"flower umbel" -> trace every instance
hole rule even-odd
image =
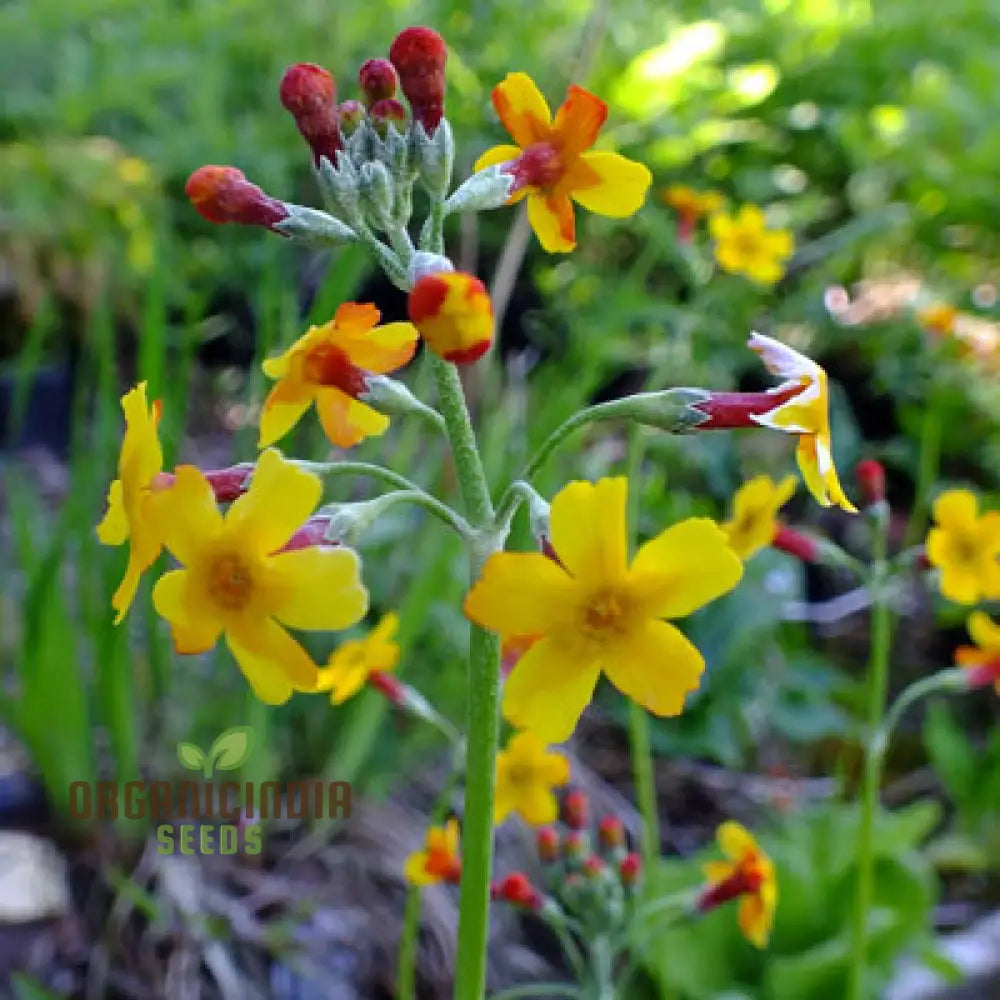
[[[497,757],[497,787],[495,803],[495,823],[500,824],[513,812],[518,812],[527,823],[534,826],[541,826],[554,822],[558,815],[558,803],[552,789],[568,783],[570,772],[569,760],[563,755],[546,751],[545,745],[533,732],[525,731],[512,736],[506,748]]]
[[[444,827],[433,827],[428,830],[424,850],[412,853],[405,861],[404,876],[409,883],[416,886],[424,886],[441,882],[457,884],[461,877],[461,862],[459,854],[459,828],[457,820],[450,818]]]
[[[524,653],[505,684],[503,714],[513,725],[533,731],[543,742],[558,743],[568,738],[589,701],[602,670],[619,690],[659,716],[673,716],[682,711],[686,694],[697,688],[705,664],[700,653],[677,629],[662,619],[684,617],[734,587],[742,575],[742,563],[727,545],[723,531],[708,518],[692,518],[673,526],[643,545],[629,564],[626,537],[626,479],[570,483],[551,501],[551,541],[559,563],[540,553],[498,553],[491,556],[464,603],[467,617],[505,637],[536,634],[541,637]]]
[[[979,514],[977,497],[967,490],[957,489],[942,493],[934,503],[933,513],[936,524],[928,533],[926,547],[928,561],[941,570],[940,587],[945,598],[961,604],[976,604],[979,600],[1000,598],[1000,512],[992,511]]]
[[[162,472],[163,455],[158,436],[158,426],[161,410],[159,400],[147,405],[146,383],[142,382],[121,398],[126,426],[118,463],[118,478],[111,483],[108,495],[108,510],[96,529],[101,544],[117,546],[129,541],[129,557],[125,574],[110,603],[116,614],[116,624],[121,622],[135,596],[141,574],[156,560],[162,549],[161,535],[150,513],[149,503]]]
[[[166,547],[184,567],[163,575],[152,592],[155,608],[169,623],[178,653],[198,653],[212,649],[221,633],[258,698],[269,704],[283,704],[294,690],[315,691],[318,671],[310,656],[282,626],[307,630],[340,630],[355,624],[367,610],[368,595],[360,580],[358,555],[345,547],[315,546],[288,551],[280,551],[318,504],[322,487],[318,478],[285,461],[273,448],[260,455],[249,489],[221,515],[207,479],[193,466],[178,466],[174,485],[156,497],[155,516]]]
[[[819,365],[786,345],[758,333],[752,333],[747,346],[759,354],[768,371],[787,380],[783,384],[768,392],[784,398],[773,410],[750,416],[753,423],[799,435],[797,462],[807,487],[817,502],[824,506],[835,504],[847,512],[856,514],[857,510],[843,492],[833,461],[829,415],[829,392],[827,375]],[[799,386],[800,390],[790,397],[786,394]]]
[[[752,479],[739,488],[733,498],[733,519],[721,525],[730,546],[743,560],[748,559],[762,549],[771,544],[779,528],[776,512],[791,498],[797,482],[793,475],[786,476],[780,483],[775,483],[768,475],[761,475]]]
[[[418,338],[417,330],[409,323],[392,323],[377,327],[380,311],[372,304],[345,303],[339,307],[333,319],[326,324],[312,327],[281,356],[266,360],[263,364],[265,374],[278,381],[266,399],[261,415],[259,447],[266,447],[285,435],[297,422],[311,403],[315,402],[321,425],[330,441],[340,448],[352,447],[367,437],[382,434],[389,425],[389,418],[366,404],[361,398],[368,390],[367,375],[393,372],[413,358]]]
[[[699,898],[698,907],[704,913],[734,899],[740,898],[738,918],[740,928],[745,937],[758,948],[765,948],[772,928],[777,899],[777,884],[773,864],[750,833],[736,822],[729,821],[722,824],[716,833],[719,845],[727,860],[706,863],[704,872],[709,884]]]
[[[985,612],[977,611],[971,614],[967,623],[968,632],[975,645],[958,647],[955,652],[955,662],[968,670],[968,682],[971,687],[981,687],[991,683],[1000,695],[1000,625],[996,624]]]
[[[499,145],[485,152],[475,164],[476,172],[497,164],[506,164],[515,180],[511,204],[528,197],[528,218],[543,248],[549,252],[570,252],[576,245],[574,201],[596,214],[618,218],[633,215],[642,205],[652,178],[647,167],[612,152],[591,150],[607,115],[607,104],[582,88],[570,85],[566,99],[553,118],[547,103],[530,77],[523,73],[510,73],[491,93],[498,117],[517,145]]]
[[[320,668],[316,691],[329,691],[332,704],[340,705],[358,692],[372,677],[393,671],[398,663],[400,652],[399,646],[394,639],[399,624],[398,615],[388,612],[364,639],[344,641],[331,655],[326,667]]]
[[[767,228],[764,213],[757,206],[745,205],[734,215],[719,213],[710,218],[709,229],[715,243],[716,261],[723,270],[736,274],[743,274],[761,285],[772,285],[783,276],[785,260],[793,253],[794,243],[791,231]]]

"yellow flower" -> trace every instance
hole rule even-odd
[[[791,497],[795,491],[796,479],[791,475],[785,477],[780,483],[775,483],[768,475],[760,475],[750,480],[738,489],[733,500],[734,518],[722,525],[730,546],[742,559],[747,560],[761,549],[770,545],[778,529],[777,512]]]
[[[768,371],[787,380],[769,393],[786,393],[797,385],[802,386],[802,390],[773,409],[750,417],[757,424],[799,435],[797,462],[807,487],[817,502],[824,506],[830,506],[832,502],[847,512],[856,513],[857,509],[845,495],[839,482],[833,460],[829,415],[829,395],[827,375],[819,365],[780,342],[754,332],[747,345],[759,354]]]
[[[927,557],[930,563],[941,570],[940,591],[948,599],[961,604],[974,604],[983,599],[1000,599],[1000,512],[992,511],[979,515],[977,498],[968,490],[956,489],[941,494],[935,502],[932,512],[937,525],[929,531],[926,544]]]
[[[992,683],[996,692],[1000,695],[1000,625],[996,624],[985,612],[975,611],[968,617],[967,628],[970,636],[976,645],[958,647],[955,652],[955,662],[970,671],[967,675],[971,687],[977,687]]]
[[[613,152],[591,150],[607,115],[607,105],[591,93],[575,85],[569,87],[566,100],[553,118],[547,103],[530,77],[523,73],[510,73],[491,93],[498,117],[517,145],[499,145],[485,152],[475,164],[476,172],[500,163],[508,163],[515,182],[511,205],[527,195],[529,220],[543,248],[551,253],[572,251],[576,244],[574,201],[596,214],[617,218],[633,215],[643,204],[652,177],[646,167]]]
[[[330,691],[332,704],[339,705],[357,693],[367,682],[372,674],[394,671],[399,659],[400,649],[394,638],[399,625],[398,615],[388,612],[365,639],[344,641],[331,655],[327,666],[320,669],[316,691]]]
[[[738,920],[741,931],[748,940],[758,948],[765,947],[769,938],[777,902],[777,883],[773,864],[748,831],[736,822],[729,821],[722,824],[717,831],[717,840],[727,861],[708,862],[703,869],[709,885],[699,900],[699,908],[706,912],[733,899],[740,898]]]
[[[664,189],[661,193],[661,197],[665,204],[676,210],[679,214],[696,218],[720,211],[726,202],[723,197],[718,191],[698,191],[685,185],[673,184]]]
[[[956,328],[956,323],[959,314],[955,306],[945,303],[937,302],[919,309],[916,314],[918,323],[927,331],[934,334],[944,336],[954,333]]]
[[[558,815],[558,803],[551,789],[568,784],[570,773],[569,761],[563,754],[547,752],[544,743],[532,732],[524,731],[511,736],[506,749],[497,756],[497,779],[495,809],[495,823],[500,824],[513,812],[518,812],[528,824],[539,826],[554,822]]]
[[[368,595],[360,580],[358,556],[344,547],[315,546],[289,551],[280,551],[299,526],[310,516],[322,496],[320,479],[284,461],[276,450],[268,449],[258,459],[249,490],[233,502],[223,518],[209,484],[198,468],[179,466],[173,487],[157,496],[155,512],[166,547],[185,567],[163,575],[153,591],[154,607],[170,624],[175,647],[179,653],[199,653],[213,648],[221,632],[256,695],[267,704],[283,704],[294,690],[315,691],[318,676],[315,664],[300,644],[282,626],[306,630],[340,630],[355,624],[366,612]]]
[[[504,686],[503,715],[517,728],[530,729],[547,744],[566,741],[590,700],[602,670],[619,690],[659,716],[680,714],[687,693],[697,688],[705,664],[700,653],[676,628],[661,619],[684,617],[734,587],[742,575],[742,563],[727,545],[722,530],[708,518],[693,518],[675,525],[643,545],[629,565],[626,538],[626,479],[570,483],[552,500],[550,521],[551,543],[559,562],[541,553],[497,553],[490,557],[464,604],[467,617],[504,637],[540,635],[520,659]]]
[[[126,427],[118,464],[118,478],[111,483],[108,495],[108,510],[96,529],[101,544],[117,546],[129,541],[129,559],[123,580],[110,601],[116,613],[116,624],[121,622],[135,596],[141,574],[156,560],[162,549],[161,537],[150,517],[149,502],[161,479],[163,458],[157,430],[161,412],[159,400],[148,407],[146,397],[146,383],[142,382],[121,398]]]
[[[341,448],[352,447],[367,437],[382,434],[389,425],[389,418],[360,400],[369,389],[367,376],[385,374],[405,365],[414,355],[419,335],[411,323],[403,322],[377,326],[380,312],[373,304],[345,303],[339,307],[332,321],[312,327],[281,356],[264,360],[263,370],[268,377],[278,380],[265,401],[261,415],[259,447],[264,448],[284,436],[298,421],[314,400],[321,424],[330,442]]]
[[[444,827],[432,827],[427,832],[425,849],[411,854],[406,860],[404,868],[404,876],[411,885],[424,886],[440,882],[459,883],[461,875],[461,862],[459,854],[459,827],[456,819],[450,818]]]
[[[745,205],[734,215],[720,213],[713,216],[709,223],[710,232],[716,243],[715,254],[719,266],[730,273],[743,274],[759,284],[771,285],[778,281],[784,273],[784,263],[792,254],[794,245],[791,232],[787,230],[768,230],[763,212],[757,206]]]

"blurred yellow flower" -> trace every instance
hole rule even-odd
[[[545,744],[531,731],[522,731],[511,737],[505,750],[498,754],[495,811],[495,823],[500,824],[513,812],[518,812],[528,824],[539,826],[554,822],[558,815],[558,804],[552,789],[567,784],[570,776],[569,760],[560,753],[547,752]]]
[[[710,519],[695,517],[675,525],[643,545],[629,565],[626,529],[626,479],[570,483],[553,498],[550,517],[551,545],[560,562],[540,553],[497,553],[490,557],[464,603],[468,618],[508,639],[513,636],[540,635],[521,657],[504,686],[503,714],[516,728],[532,730],[545,743],[559,743],[569,738],[590,699],[602,670],[617,688],[655,714],[667,717],[681,713],[686,694],[697,688],[705,663],[699,651],[674,627],[661,619],[684,617],[733,588],[742,576],[742,563],[726,544],[724,532]]]
[[[198,653],[212,649],[221,633],[258,698],[269,704],[283,704],[294,690],[315,691],[318,676],[316,665],[302,646],[282,626],[306,630],[340,630],[355,624],[367,611],[368,595],[361,582],[358,555],[345,547],[315,546],[289,551],[280,550],[318,505],[322,488],[318,478],[285,461],[271,448],[259,457],[248,491],[233,502],[223,518],[210,485],[198,468],[179,466],[173,487],[157,495],[154,513],[166,547],[185,567],[165,574],[152,592],[156,611],[169,621],[175,646],[179,653]]]
[[[773,923],[777,900],[777,884],[774,865],[749,832],[736,822],[728,821],[720,826],[717,832],[718,845],[728,860],[707,863],[703,869],[710,886],[701,894],[698,908],[705,912],[736,898],[740,899],[738,918],[740,928],[745,937],[759,949],[767,945]]]
[[[380,674],[393,671],[399,661],[400,649],[394,639],[399,623],[398,616],[392,612],[384,615],[376,627],[364,639],[344,641],[330,656],[327,666],[320,669],[316,691],[331,691],[331,703],[338,706],[362,689],[374,672]]]
[[[491,92],[495,110],[516,145],[499,145],[485,152],[475,164],[476,172],[497,164],[508,164],[515,181],[511,204],[528,197],[528,219],[543,248],[550,253],[571,251],[577,245],[573,201],[596,214],[618,218],[633,215],[643,204],[652,176],[645,166],[612,152],[591,150],[607,115],[607,104],[581,87],[570,85],[566,99],[553,118],[549,106],[529,76],[519,72],[510,74]]]
[[[725,200],[722,194],[713,190],[699,191],[684,185],[674,184],[660,190],[660,197],[663,202],[676,211],[678,218],[677,232],[680,240],[686,242],[691,240],[696,225],[702,217],[721,211],[724,207]]]
[[[369,389],[367,375],[382,375],[397,369],[412,359],[418,340],[417,329],[406,321],[377,326],[380,312],[373,304],[345,303],[339,307],[333,319],[326,324],[312,327],[281,356],[264,360],[263,370],[268,377],[278,380],[265,401],[261,415],[259,447],[264,448],[284,436],[298,421],[310,404],[315,402],[321,425],[330,441],[340,448],[352,447],[367,437],[382,434],[389,425],[389,418],[361,401]]]
[[[424,886],[440,882],[459,883],[461,876],[461,862],[459,854],[459,827],[456,819],[450,818],[444,827],[433,827],[428,830],[424,850],[412,853],[406,860],[404,868],[404,876],[411,885]]]
[[[156,560],[162,549],[161,536],[150,516],[149,503],[154,491],[170,481],[162,475],[163,454],[158,435],[161,406],[159,400],[147,405],[146,383],[142,382],[121,398],[126,426],[118,463],[118,478],[111,483],[108,495],[108,510],[96,529],[101,544],[116,546],[129,541],[129,559],[123,580],[110,601],[116,613],[116,624],[121,622],[135,596],[141,574]]]
[[[733,519],[721,525],[726,534],[729,545],[742,559],[746,560],[771,543],[778,529],[777,512],[793,495],[797,482],[793,475],[786,476],[780,483],[775,483],[768,475],[760,475],[752,479],[739,488],[733,497]]]
[[[715,254],[717,262],[722,269],[735,274],[743,274],[759,284],[772,285],[783,276],[785,261],[791,256],[794,246],[793,235],[787,230],[767,228],[764,213],[757,206],[745,205],[734,215],[719,213],[710,218],[709,229],[715,243]]]
[[[994,511],[979,514],[977,497],[967,490],[957,489],[942,493],[934,503],[933,513],[936,526],[929,531],[926,543],[927,561],[941,570],[940,587],[945,598],[961,604],[974,604],[983,599],[1000,598],[1000,512]]]
[[[996,692],[1000,695],[1000,627],[984,611],[975,611],[970,616],[967,623],[967,630],[976,646],[962,646],[955,650],[955,662],[971,671],[970,684],[977,687],[992,683]]]
[[[830,506],[832,502],[847,512],[856,513],[857,509],[845,495],[839,482],[833,460],[829,415],[829,395],[827,375],[819,365],[780,342],[753,332],[747,345],[759,354],[768,371],[786,380],[782,385],[770,391],[776,393],[786,392],[797,384],[803,387],[802,391],[765,413],[751,415],[750,419],[758,424],[798,435],[797,462],[809,491],[821,506]]]
[[[917,310],[916,317],[920,326],[929,332],[941,336],[946,336],[951,334],[955,331],[956,321],[958,317],[958,310],[952,305],[941,302],[936,302]]]

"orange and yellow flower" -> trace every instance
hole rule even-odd
[[[827,375],[819,365],[780,342],[754,332],[747,345],[759,355],[771,373],[787,380],[769,393],[786,394],[791,389],[801,385],[801,390],[768,412],[751,415],[750,419],[760,425],[798,435],[797,462],[807,487],[817,502],[824,506],[835,504],[847,512],[856,513],[857,509],[845,495],[839,481],[833,459],[829,415],[829,392]]]
[[[1000,695],[1000,625],[996,624],[984,611],[975,611],[968,617],[967,628],[975,646],[959,646],[955,652],[955,662],[971,672],[967,675],[971,686],[977,687],[992,683],[996,692]]]
[[[553,118],[549,106],[529,76],[512,72],[492,90],[492,98],[497,114],[516,145],[499,145],[482,154],[474,167],[478,171],[497,164],[508,163],[515,182],[510,204],[528,197],[528,219],[543,248],[549,252],[569,252],[577,245],[573,201],[596,214],[617,218],[631,216],[643,205],[652,177],[646,167],[613,152],[591,150],[607,115],[607,104],[581,87],[570,85],[566,99]]]
[[[339,307],[333,319],[324,325],[312,327],[282,355],[264,361],[263,370],[268,377],[278,380],[265,401],[261,415],[259,447],[263,448],[282,438],[296,423],[314,401],[321,424],[329,440],[338,447],[350,448],[367,437],[382,434],[389,425],[389,418],[361,401],[368,388],[367,376],[387,374],[403,366],[413,357],[418,339],[417,331],[410,323],[400,322],[377,326],[381,314],[373,304],[345,303]]]
[[[540,636],[520,658],[504,687],[503,714],[515,727],[531,730],[545,743],[561,743],[570,736],[592,695],[602,670],[619,690],[655,714],[667,717],[681,713],[687,693],[697,688],[705,664],[700,652],[673,626],[662,619],[684,617],[734,587],[742,575],[742,563],[726,543],[724,532],[709,518],[692,518],[673,526],[643,545],[629,564],[626,529],[626,479],[571,483],[558,493],[551,504],[550,537],[558,562],[541,553],[498,553],[491,556],[464,604],[468,618],[506,638],[530,635]]]
[[[916,315],[919,325],[928,332],[940,336],[947,336],[954,333],[959,314],[957,309],[953,305],[942,302],[936,302],[918,309]]]
[[[331,655],[326,667],[320,668],[316,691],[329,691],[332,704],[340,705],[363,688],[373,674],[383,674],[393,671],[397,666],[400,655],[400,648],[394,637],[398,629],[399,621],[397,614],[388,612],[364,639],[344,641]]]
[[[121,622],[135,596],[141,575],[158,557],[162,548],[161,536],[150,515],[149,503],[154,491],[160,487],[163,458],[158,432],[161,409],[159,400],[147,405],[146,383],[142,382],[121,398],[126,426],[118,463],[118,478],[111,483],[108,495],[108,510],[96,529],[100,543],[115,546],[129,542],[129,557],[125,574],[111,601],[112,607],[116,613],[116,624]]]
[[[457,884],[461,877],[461,863],[459,851],[459,843],[460,839],[458,822],[453,817],[442,827],[431,827],[426,834],[425,850],[412,853],[406,860],[404,868],[404,876],[411,885],[424,886],[442,882]]]
[[[708,911],[736,898],[740,899],[738,921],[742,934],[759,949],[767,945],[773,923],[777,900],[777,884],[774,865],[749,832],[736,822],[728,821],[720,826],[717,832],[718,843],[727,860],[706,863],[704,873],[709,884],[699,899],[699,910]]]
[[[721,211],[725,204],[725,200],[722,194],[716,191],[698,191],[685,185],[673,184],[660,191],[661,200],[676,212],[678,217],[678,236],[683,241],[689,241],[699,220],[705,216]]]
[[[512,736],[505,750],[498,754],[495,808],[495,823],[500,824],[513,812],[518,812],[529,825],[540,826],[554,822],[558,815],[558,803],[552,789],[567,784],[570,776],[569,760],[562,754],[547,751],[544,743],[531,731],[522,731]]]
[[[750,480],[738,489],[733,498],[733,519],[721,525],[730,546],[744,561],[772,543],[779,528],[777,517],[778,510],[789,500],[795,491],[796,479],[791,475],[785,477],[780,483],[775,483],[768,475],[760,475]]]
[[[745,205],[734,215],[719,213],[710,218],[709,229],[715,243],[715,260],[724,271],[743,275],[760,284],[769,285],[776,283],[783,275],[785,262],[793,253],[794,241],[790,230],[768,229],[764,214],[757,206]]]
[[[307,652],[282,626],[306,630],[341,630],[358,622],[367,609],[368,595],[360,580],[360,564],[356,553],[344,547],[315,546],[289,551],[280,550],[319,504],[322,488],[318,478],[283,460],[277,451],[269,448],[259,459],[248,491],[233,502],[223,517],[218,508],[210,484],[199,470],[191,466],[178,467],[173,487],[157,495],[154,512],[165,546],[184,567],[163,575],[152,592],[155,609],[169,622],[178,653],[201,653],[213,648],[221,633],[258,698],[271,705],[286,702],[293,690],[314,691],[318,680],[317,667]]]
[[[926,543],[926,552],[929,563],[941,570],[940,589],[945,598],[961,604],[974,604],[982,600],[1000,598],[1000,512],[994,511],[979,514],[977,497],[967,490],[957,489],[942,493],[934,503],[933,513],[936,526],[929,531]]]
[[[424,275],[416,281],[408,299],[408,313],[412,322],[432,350],[441,357],[456,364],[472,363],[481,357],[489,348],[493,335],[494,321],[492,303],[485,287],[479,279],[467,273],[442,271]]]

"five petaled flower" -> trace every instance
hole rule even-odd
[[[505,638],[536,634],[540,636],[523,655],[504,686],[503,715],[516,727],[533,730],[544,742],[561,743],[571,735],[603,671],[618,689],[657,715],[670,716],[681,713],[686,694],[697,688],[705,663],[700,653],[676,628],[661,619],[684,617],[734,587],[742,575],[742,563],[729,547],[720,528],[708,518],[692,518],[675,525],[643,545],[629,564],[626,537],[626,479],[602,479],[598,483],[572,482],[554,497],[551,508],[551,543],[559,562],[541,553],[498,553],[491,556],[465,602],[467,617]]]
[[[777,899],[777,886],[774,865],[749,832],[736,822],[728,821],[720,826],[717,832],[718,843],[727,861],[708,862],[703,869],[709,884],[699,898],[698,907],[702,912],[706,912],[734,899],[740,898],[738,918],[740,928],[745,937],[759,949],[766,946],[772,928]]]
[[[738,489],[733,498],[733,519],[721,525],[730,546],[743,560],[748,559],[762,549],[770,545],[778,531],[777,512],[791,497],[796,487],[796,479],[791,474],[776,484],[768,475],[760,475],[750,480]]]
[[[569,761],[563,754],[547,752],[544,743],[531,731],[522,731],[511,737],[505,750],[498,755],[495,809],[495,823],[500,824],[512,812],[518,812],[529,825],[540,826],[554,822],[558,815],[558,803],[552,789],[568,783],[570,772]]]
[[[824,506],[830,506],[832,502],[847,512],[856,513],[857,509],[845,495],[838,479],[833,459],[829,418],[829,395],[827,374],[819,365],[786,345],[757,333],[752,333],[747,345],[760,355],[770,373],[786,379],[785,383],[768,392],[785,396],[785,400],[770,411],[750,415],[750,419],[757,424],[799,435],[797,462],[807,487],[817,502]],[[801,385],[801,391],[788,398],[788,391]]]
[[[150,514],[150,501],[162,475],[163,455],[158,436],[158,426],[161,410],[159,400],[148,406],[146,396],[146,383],[142,382],[120,398],[126,424],[118,465],[118,478],[111,483],[108,495],[108,510],[96,529],[101,544],[116,546],[129,541],[129,559],[122,582],[112,597],[111,604],[116,613],[116,624],[120,623],[134,598],[142,572],[149,568],[159,555],[162,548],[161,536]]]
[[[770,285],[778,281],[784,273],[784,262],[791,256],[794,245],[792,234],[787,230],[767,228],[764,213],[757,206],[745,205],[734,215],[720,213],[711,217],[709,224],[710,232],[715,241],[715,255],[720,268],[731,273],[743,274],[759,284]]]
[[[967,623],[968,632],[975,645],[958,647],[955,652],[955,662],[968,670],[967,678],[970,687],[981,687],[991,683],[1000,695],[1000,627],[983,610],[971,613]]]
[[[510,73],[492,92],[493,103],[501,122],[517,145],[499,145],[485,152],[475,164],[476,172],[497,164],[505,164],[514,181],[511,205],[527,195],[529,220],[543,248],[549,252],[569,252],[577,245],[573,201],[599,215],[621,218],[634,214],[643,204],[652,176],[645,166],[612,152],[591,150],[607,115],[607,105],[593,94],[575,85],[569,87],[566,100],[553,118],[547,103],[530,77],[523,73]]]
[[[248,491],[232,503],[223,518],[206,477],[193,466],[178,466],[174,486],[156,496],[155,514],[165,546],[184,567],[163,575],[152,592],[155,609],[169,622],[178,653],[198,653],[212,649],[221,633],[258,698],[271,705],[286,702],[293,690],[314,691],[317,683],[317,668],[305,649],[281,626],[306,630],[340,630],[355,624],[367,610],[368,595],[360,580],[358,556],[350,548],[317,545],[290,551],[280,551],[318,505],[322,489],[320,479],[283,460],[277,451],[269,448],[259,459]]]
[[[322,427],[332,443],[341,448],[352,447],[367,437],[382,434],[389,425],[389,418],[366,404],[363,399],[369,389],[368,376],[387,374],[406,364],[413,357],[418,339],[418,332],[408,321],[377,326],[381,312],[372,304],[346,303],[340,306],[332,320],[320,326],[313,326],[281,356],[265,360],[262,367],[266,375],[278,380],[265,401],[261,415],[259,448],[266,447],[285,435],[314,401]]]
[[[444,827],[431,827],[426,834],[425,850],[412,853],[405,861],[404,876],[411,885],[422,886],[443,882],[457,884],[461,877],[461,862],[459,852],[459,828],[457,820],[450,818]]]
[[[990,511],[980,515],[976,496],[967,490],[957,489],[942,493],[934,503],[933,512],[936,525],[928,533],[926,548],[928,561],[941,570],[940,587],[945,598],[961,604],[976,604],[979,600],[1000,598],[1000,512]]]
[[[400,649],[394,637],[398,629],[399,620],[397,614],[389,613],[383,617],[375,628],[364,639],[344,641],[330,656],[327,666],[320,669],[316,691],[330,691],[332,704],[340,705],[358,692],[375,675],[380,675],[393,671],[399,661]]]

